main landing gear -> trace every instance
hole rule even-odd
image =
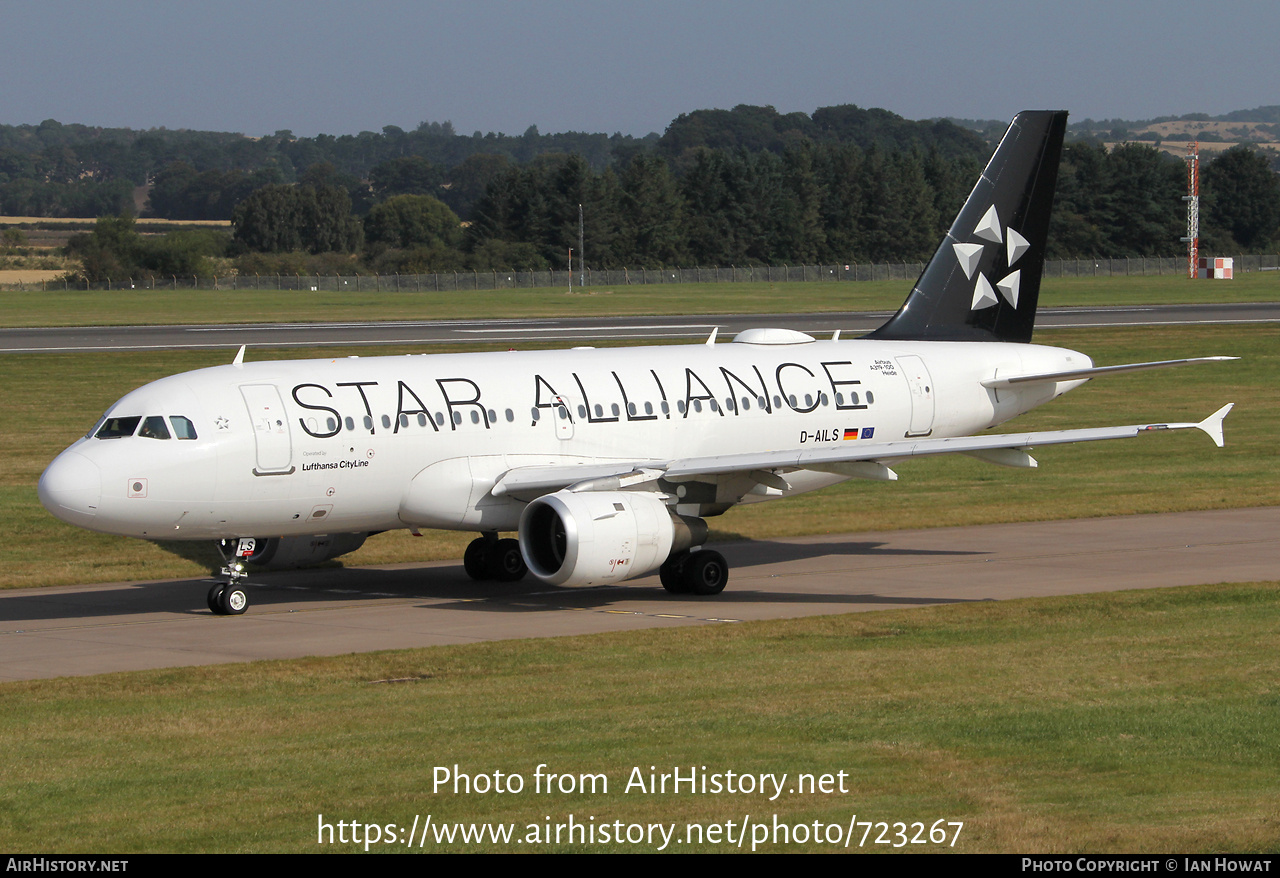
[[[211,612],[218,615],[239,615],[245,613],[249,604],[248,594],[241,581],[247,576],[242,558],[248,557],[254,550],[255,540],[251,538],[243,538],[239,540],[221,540],[216,544],[224,562],[220,575],[227,577],[227,582],[218,582],[211,587],[207,595],[207,605]]]
[[[667,591],[674,594],[692,594],[702,596],[711,596],[722,592],[728,580],[728,565],[723,555],[714,550],[703,549],[692,552],[686,551],[677,553],[667,560],[659,569],[660,580]]]
[[[481,581],[515,582],[520,580],[527,574],[527,568],[520,550],[519,541],[511,538],[499,539],[496,533],[490,533],[473,540],[464,552],[464,568],[468,576],[474,580]]]

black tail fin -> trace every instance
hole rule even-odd
[[[891,340],[962,340],[1030,342],[1033,329],[1044,259],[1045,246],[1067,116],[1065,111],[1027,111],[1017,114],[947,234],[897,315],[867,337]]]

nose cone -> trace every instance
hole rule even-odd
[[[38,495],[42,504],[52,515],[65,522],[84,527],[91,527],[101,501],[101,474],[98,466],[86,457],[74,451],[68,450],[59,455],[42,474],[38,486]]]

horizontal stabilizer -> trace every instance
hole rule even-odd
[[[1214,357],[1191,358],[1110,366],[993,378],[982,382],[982,386],[993,389],[1004,389],[1026,384],[1047,383],[1089,379],[1106,375],[1110,375],[1189,364],[1226,361],[1240,359],[1236,357],[1216,356]]]

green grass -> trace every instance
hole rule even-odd
[[[641,285],[600,287],[574,294],[553,288],[439,293],[387,292],[338,293],[334,292],[198,290],[0,292],[0,326],[183,324],[369,320],[422,320],[570,316],[897,310],[912,287],[910,280],[847,283],[766,283]],[[1049,278],[1044,281],[1041,303],[1045,307],[1271,301],[1280,300],[1280,272],[1243,273],[1231,282],[1193,282],[1181,277]]]
[[[1263,583],[970,604],[761,623],[648,631],[3,684],[0,718],[0,849],[57,852],[213,851],[316,852],[317,818],[409,826],[416,814],[448,821],[544,824],[547,820],[646,823],[781,821],[848,825],[848,821],[964,821],[956,852],[1273,852],[1280,843],[1280,722],[1280,654],[1273,645],[1280,618],[1280,583]],[[847,773],[847,794],[645,795],[622,791],[632,767],[760,773]],[[530,789],[518,795],[433,793],[434,769],[456,765],[465,773],[521,773]],[[606,774],[608,794],[537,795],[530,790],[540,762],[553,772]],[[578,844],[507,850],[583,850]],[[651,850],[646,846],[614,845],[604,850]]]
[[[1255,326],[1131,328],[1040,331],[1036,340],[1083,350],[1101,364],[1223,354],[1240,356],[1242,360],[1099,379],[1015,421],[1009,429],[1053,429],[1203,418],[1228,401],[1238,405],[1226,421],[1227,448],[1218,450],[1200,433],[1152,434],[1133,440],[1045,448],[1037,452],[1040,470],[1010,470],[954,455],[901,464],[898,483],[856,481],[792,499],[738,508],[712,521],[714,538],[770,538],[810,534],[1266,505],[1280,503],[1280,469],[1274,465],[1274,439],[1280,429],[1280,327]],[[9,391],[0,412],[0,437],[7,451],[0,477],[0,510],[7,538],[0,542],[3,585],[13,587],[204,575],[206,569],[148,542],[91,533],[57,522],[39,506],[34,488],[41,471],[55,455],[87,430],[110,404],[132,388],[164,375],[226,361],[226,352],[152,352],[108,354],[49,354],[0,357],[0,381]],[[432,531],[416,540],[399,531],[376,536],[344,562],[353,565],[458,558],[471,535]],[[306,357],[313,351],[256,351],[258,357]],[[402,349],[384,346],[355,353],[397,353]]]

